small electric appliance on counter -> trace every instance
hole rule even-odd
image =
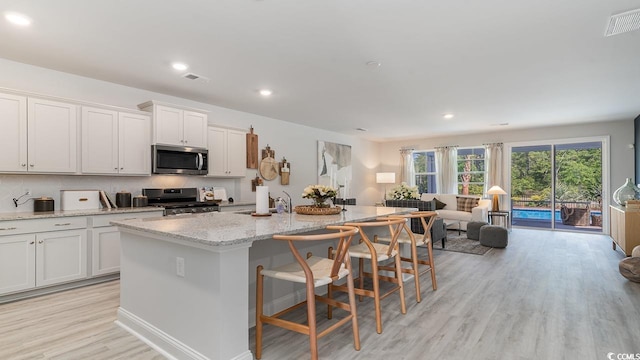
[[[54,199],[50,197],[38,197],[40,198],[35,198],[33,199],[34,203],[34,212],[50,212],[54,211]]]
[[[60,210],[65,211],[72,210],[100,209],[99,190],[61,190],[60,195],[61,203]]]

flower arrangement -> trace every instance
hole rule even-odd
[[[401,184],[390,190],[389,195],[395,200],[419,199],[419,194],[417,186],[410,187],[403,181]]]
[[[320,185],[310,185],[305,188],[301,197],[305,198],[314,199],[314,207],[329,207],[329,205],[324,203],[326,200],[337,196],[337,189],[330,186]]]

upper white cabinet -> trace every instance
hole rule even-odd
[[[55,101],[33,98],[29,97],[28,102],[28,130],[28,165],[29,171],[60,173],[74,173],[77,169],[77,105]]]
[[[150,145],[151,121],[149,116],[91,107],[82,107],[82,173],[105,174],[149,175],[151,164]]]
[[[2,155],[0,161],[0,171],[17,172],[75,173],[77,169],[77,105],[55,101],[8,94],[0,94],[0,114],[2,114],[2,130],[0,136],[0,148]]]
[[[156,101],[151,101],[138,105],[141,110],[153,112],[152,144],[159,144],[207,148],[207,112],[202,110],[193,109],[169,104],[160,103]]]
[[[208,159],[209,163],[208,176],[223,177],[244,177],[246,173],[246,136],[245,132],[237,130],[213,127],[209,127],[208,134]]]
[[[0,110],[2,125],[2,131],[0,131],[0,171],[10,171],[14,172],[27,171],[27,97],[0,93]]]

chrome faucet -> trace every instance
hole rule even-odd
[[[292,213],[292,202],[290,194],[289,194],[285,191],[282,192],[288,197],[288,200],[286,204],[285,205],[285,212],[290,213]]]

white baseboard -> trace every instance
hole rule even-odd
[[[214,360],[209,358],[155,327],[128,311],[122,308],[118,308],[118,320],[115,321],[116,324],[148,345],[166,357],[171,360],[187,359],[200,360]],[[250,350],[246,351],[232,358],[231,360],[253,360],[253,356]]]

